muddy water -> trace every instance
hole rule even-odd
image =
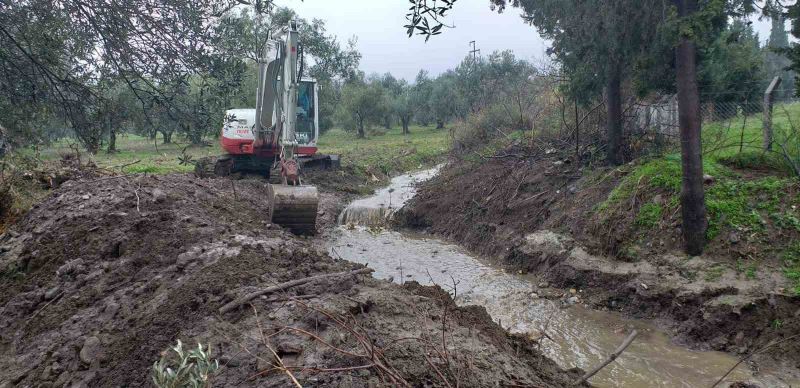
[[[375,269],[374,277],[389,278],[398,283],[411,280],[426,284],[436,283],[456,296],[456,302],[462,305],[475,304],[484,306],[496,322],[513,332],[526,334],[539,340],[544,353],[565,368],[580,367],[586,370],[603,360],[620,344],[631,329],[636,328],[641,334],[622,356],[590,380],[599,387],[709,387],[738,360],[724,353],[694,351],[671,343],[666,335],[648,322],[626,319],[618,314],[587,309],[579,305],[564,307],[560,301],[539,298],[535,282],[528,278],[507,273],[473,257],[455,245],[413,234],[373,228],[414,195],[413,183],[434,176],[436,170],[428,170],[417,174],[401,176],[393,180],[391,185],[372,197],[354,202],[339,218],[343,223],[331,242],[332,254],[354,262],[365,263]],[[765,387],[789,387],[797,381],[786,382],[779,371],[761,369],[757,375],[743,363],[728,379],[732,381],[747,381]],[[544,327],[552,340],[540,337]]]

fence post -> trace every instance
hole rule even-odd
[[[775,76],[764,93],[763,112],[763,147],[765,151],[771,151],[772,149],[773,138],[772,117],[774,97],[774,93],[781,82],[781,78],[779,76]]]

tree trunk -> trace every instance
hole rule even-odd
[[[364,123],[363,119],[359,117],[357,120],[358,124],[357,133],[357,137],[360,138],[365,138],[365,132]]]
[[[607,164],[614,166],[619,165],[623,163],[621,152],[622,139],[623,135],[621,85],[621,72],[618,66],[613,66],[610,72],[606,88],[607,124],[607,139],[608,143],[607,154]]]
[[[384,126],[387,130],[391,129],[391,118],[390,116],[386,116],[384,120]]]
[[[405,117],[403,117],[402,119],[401,117],[402,129],[402,133],[405,134],[409,134],[410,132],[409,127],[409,123],[410,119]]]
[[[440,119],[437,119],[436,122],[436,129],[443,129],[444,127],[444,120]]]
[[[161,132],[163,139],[163,144],[172,144],[171,137],[173,133],[172,131],[161,130],[160,132]]]
[[[157,129],[154,129],[150,131],[148,135],[149,135],[149,139],[152,141],[156,139],[158,131]]]
[[[117,152],[116,145],[116,131],[112,126],[109,130],[109,139],[107,151],[109,154]]]
[[[677,91],[682,160],[682,189],[681,193],[682,227],[686,253],[692,255],[698,255],[702,253],[705,244],[707,223],[704,199],[701,129],[701,119],[700,102],[697,79],[696,56],[696,45],[686,36],[681,36],[676,52]],[[696,10],[697,0],[676,0],[679,16],[684,18],[693,14]]]

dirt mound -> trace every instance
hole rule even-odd
[[[493,158],[476,163],[456,161],[444,168],[438,177],[421,185],[416,196],[396,218],[400,224],[427,231],[455,241],[480,254],[496,259],[513,270],[539,274],[542,280],[561,287],[584,290],[588,302],[601,309],[619,310],[640,318],[665,318],[684,339],[701,347],[743,353],[759,348],[774,339],[784,338],[799,330],[800,299],[792,295],[778,255],[766,255],[755,279],[746,276],[737,257],[752,251],[774,249],[774,245],[791,243],[777,233],[773,242],[768,239],[732,242],[720,237],[709,246],[703,258],[688,258],[680,252],[680,229],[672,214],[664,214],[647,233],[641,233],[640,209],[650,203],[667,202],[666,194],[655,190],[644,192],[643,185],[634,185],[630,198],[611,213],[599,210],[603,203],[614,196],[626,175],[623,169],[591,169],[573,164],[567,156],[543,151],[524,157]],[[772,353],[794,361],[800,360],[798,341],[789,341]],[[719,236],[737,231],[720,226]]]
[[[285,281],[360,268],[356,264],[335,260],[314,248],[313,239],[296,237],[267,222],[266,184],[260,180],[204,180],[185,175],[162,176],[122,176],[67,181],[0,238],[0,283],[0,386],[150,386],[150,369],[161,353],[179,339],[189,346],[198,343],[211,346],[212,354],[222,366],[214,378],[214,386],[287,386],[290,376],[281,370],[271,350],[283,361],[283,367],[307,386],[375,386],[395,383],[416,386],[445,386],[444,380],[464,386],[494,386],[498,383],[559,388],[575,378],[538,353],[530,341],[512,337],[495,325],[483,310],[456,308],[446,294],[431,288],[395,285],[365,276],[343,276],[301,285],[279,293],[262,296],[231,312],[222,315],[218,308],[243,295]],[[335,212],[338,206],[333,194],[323,198],[322,212]]]

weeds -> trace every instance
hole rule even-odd
[[[707,281],[712,282],[719,280],[722,276],[725,270],[725,267],[721,265],[716,265],[707,270],[705,277],[706,282]]]
[[[660,204],[652,203],[647,203],[641,207],[638,214],[635,222],[637,226],[648,228],[652,228],[658,225],[662,217],[663,208]]]
[[[793,282],[793,286],[792,290],[794,294],[800,296],[800,242],[795,241],[783,252],[782,257],[784,264],[784,275]]]
[[[152,371],[152,380],[155,386],[159,388],[205,388],[211,386],[211,378],[214,372],[219,369],[219,364],[217,360],[212,361],[210,354],[210,346],[205,349],[199,343],[196,349],[185,351],[182,343],[179,339],[176,345],[170,349],[176,354],[172,355],[165,351],[160,360],[154,363]]]

